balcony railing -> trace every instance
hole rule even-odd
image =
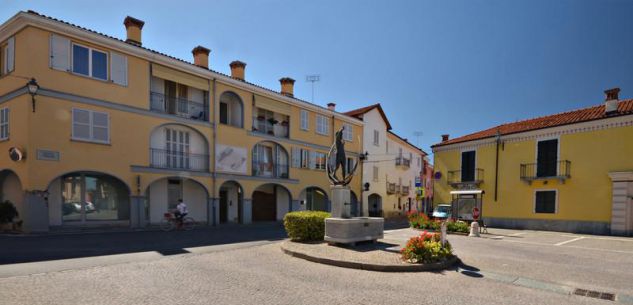
[[[288,164],[283,163],[279,163],[275,164],[270,162],[265,162],[262,161],[258,162],[252,162],[252,170],[253,176],[268,177],[287,179],[289,178],[288,171]]]
[[[396,165],[396,166],[400,166],[408,168],[410,165],[411,160],[400,156],[395,159]]]
[[[571,177],[570,171],[571,163],[569,160],[557,160],[559,161],[538,163],[520,164],[520,178],[525,181],[530,182],[534,180],[557,179],[561,180],[563,182]]]
[[[190,119],[206,121],[208,120],[208,116],[205,110],[204,104],[185,99],[167,96],[161,93],[151,92],[150,95],[150,104],[151,110],[174,115]]]
[[[396,192],[396,183],[387,183],[387,194],[395,194]]]
[[[184,170],[199,171],[208,171],[209,167],[209,156],[205,154],[195,154],[151,148],[150,151],[150,166],[156,168]]]
[[[451,186],[455,187],[466,184],[473,184],[478,185],[483,182],[484,173],[483,169],[477,168],[472,172],[462,172],[462,170],[458,170],[448,171],[448,175],[447,178],[448,182]]]
[[[261,117],[253,117],[253,131],[256,132],[266,134],[273,136],[278,137],[288,138],[289,134],[288,129],[289,131],[288,122],[280,122],[273,120],[268,120]]]

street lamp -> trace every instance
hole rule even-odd
[[[32,97],[32,111],[35,112],[35,96],[37,93],[40,87],[35,79],[36,78],[31,78],[31,79],[27,84],[27,88],[29,93]]]

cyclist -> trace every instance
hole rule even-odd
[[[184,203],[182,199],[180,199],[178,200],[179,204],[177,206],[175,212],[174,210],[174,215],[178,221],[179,225],[179,228],[182,227],[183,223],[183,219],[188,213],[187,205]]]

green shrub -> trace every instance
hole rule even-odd
[[[471,230],[470,229],[469,225],[465,222],[461,221],[448,221],[447,224],[447,231],[450,232],[456,232],[467,233]]]
[[[324,239],[325,231],[325,218],[331,217],[331,214],[327,212],[317,211],[299,211],[295,212],[289,212],[284,217],[284,226],[288,236],[292,241],[320,241]]]
[[[431,263],[440,262],[452,257],[452,249],[450,244],[447,240],[443,247],[440,240],[440,234],[436,233],[430,233],[425,231],[419,236],[412,237],[401,251],[401,256],[403,260],[412,263]]]
[[[19,214],[15,206],[10,201],[6,200],[6,201],[0,203],[0,224],[3,224],[10,223],[16,218],[20,215]]]

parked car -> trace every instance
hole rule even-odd
[[[81,203],[79,202],[69,202],[63,204],[63,215],[68,215],[74,213],[80,213],[81,211]],[[94,204],[91,202],[85,202],[85,212],[87,213],[91,213],[95,211],[96,210]]]
[[[438,219],[447,219],[452,217],[452,206],[449,204],[441,204],[437,206],[436,206],[432,214],[432,217]]]

